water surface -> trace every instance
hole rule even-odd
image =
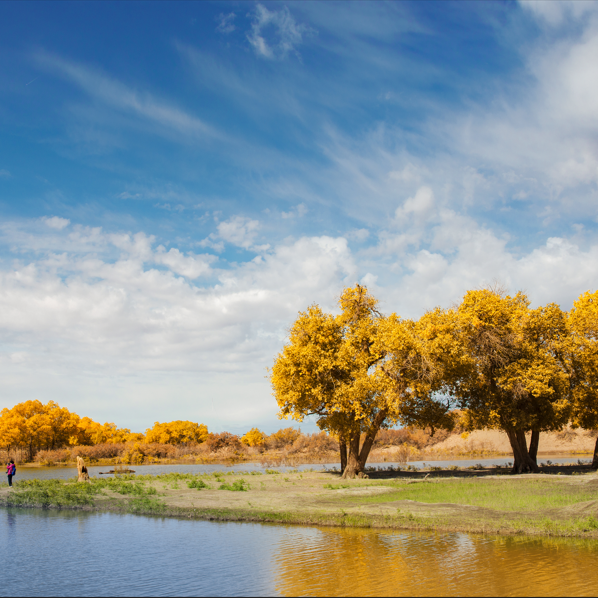
[[[242,463],[233,465],[221,464],[174,464],[134,465],[128,466],[140,475],[156,475],[173,472],[199,474],[212,473],[217,471],[232,472],[258,471],[263,472],[267,469],[273,469],[281,472],[290,471],[318,470],[339,468],[339,462],[322,464],[303,464],[295,466],[263,466],[259,463]],[[15,481],[35,478],[42,479],[68,479],[77,475],[76,466],[62,467],[24,467],[19,467]],[[512,457],[498,457],[486,459],[455,459],[439,461],[417,461],[409,462],[410,466],[421,468],[425,466],[438,466],[444,468],[454,465],[463,468],[479,464],[485,467],[512,465]],[[591,459],[577,455],[565,455],[553,456],[548,455],[538,458],[538,464],[550,461],[555,464],[577,463],[579,459],[584,463],[590,464]],[[99,476],[100,472],[107,472],[114,469],[114,465],[103,465],[101,466],[89,466],[88,470],[91,476]],[[369,462],[368,467],[385,469],[391,466],[405,468],[405,464],[400,464],[396,462]]]
[[[237,523],[218,523],[110,514],[14,509],[0,509],[0,553],[5,573],[0,589],[0,596],[130,596],[137,595],[160,596],[317,595],[328,596],[417,596],[458,596],[595,595],[598,584],[598,541],[477,536],[459,533],[432,533],[341,529]]]

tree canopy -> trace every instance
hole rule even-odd
[[[377,433],[382,428],[401,422],[419,421],[435,427],[451,427],[452,423],[448,405],[437,400],[437,395],[446,386],[442,378],[451,368],[444,352],[454,339],[444,333],[438,313],[437,331],[433,332],[434,314],[420,323],[402,319],[395,314],[385,318],[377,309],[377,301],[361,284],[343,291],[339,300],[340,315],[325,314],[316,304],[301,313],[291,329],[288,343],[276,359],[271,372],[271,381],[282,416],[302,420],[305,416],[316,415],[318,427],[338,437],[343,477],[352,477],[362,474]]]
[[[338,437],[343,477],[361,475],[378,430],[398,423],[432,429],[452,429],[456,415],[471,429],[498,428],[506,432],[513,451],[515,472],[536,471],[539,438],[542,431],[558,430],[569,424],[594,429],[598,427],[598,292],[582,295],[568,314],[552,303],[531,310],[529,298],[521,292],[511,296],[497,288],[467,291],[461,303],[448,309],[435,308],[416,321],[379,313],[376,300],[364,286],[356,285],[340,294],[338,315],[324,313],[317,304],[300,313],[290,330],[288,342],[276,358],[271,373],[271,384],[282,416],[302,420],[305,416],[316,415],[318,427]],[[598,468],[598,441],[594,464]],[[529,446],[525,434],[531,434]]]

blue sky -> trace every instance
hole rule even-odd
[[[0,5],[0,374],[4,407],[26,399],[55,400],[82,414],[140,430],[158,420],[187,419],[206,422],[210,429],[240,431],[256,425],[271,431],[281,426],[265,375],[298,311],[315,301],[331,311],[342,288],[358,281],[371,287],[385,311],[416,318],[429,308],[458,301],[466,290],[499,281],[514,291],[525,290],[535,305],[555,301],[568,309],[580,293],[597,287],[598,73],[598,4],[555,2],[344,2],[147,2],[5,2]]]

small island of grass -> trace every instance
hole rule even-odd
[[[224,473],[198,475],[173,473],[155,476],[124,475],[113,478],[92,478],[87,484],[55,479],[22,481],[14,488],[0,487],[0,505],[7,507],[24,507],[132,513],[203,520],[261,522],[312,525],[407,529],[598,538],[598,474],[582,466],[551,467],[546,473],[512,476],[507,470],[415,471],[371,471],[368,478],[345,480],[336,472],[319,471],[280,473],[276,471]]]

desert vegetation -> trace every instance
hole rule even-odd
[[[21,463],[34,462],[44,466],[75,464],[79,456],[89,464],[107,463],[133,465],[172,462],[208,463],[209,462],[259,460],[267,464],[277,464],[291,462],[319,462],[334,460],[338,451],[338,442],[326,433],[306,434],[292,427],[284,428],[270,435],[255,428],[240,436],[229,432],[209,433],[206,425],[188,421],[157,422],[143,434],[134,432],[111,423],[100,424],[87,417],[82,418],[53,402],[29,401],[15,405],[12,409],[4,409],[0,415],[0,458],[6,460],[11,456]]]

